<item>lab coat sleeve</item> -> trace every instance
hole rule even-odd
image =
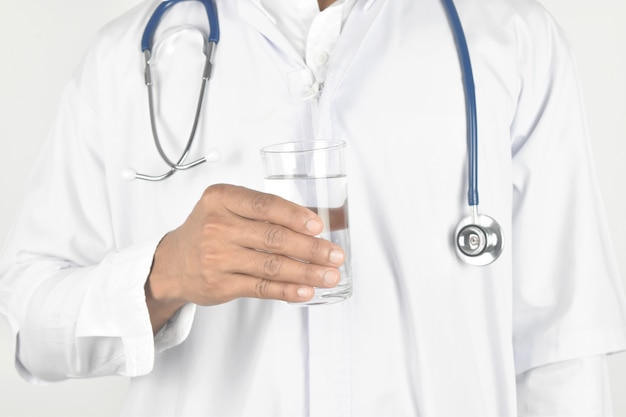
[[[518,417],[572,417],[576,416],[585,417],[607,417],[613,415],[611,399],[607,364],[608,360],[604,354],[565,361],[531,369],[517,376],[517,399]]]
[[[603,208],[590,147],[574,62],[558,27],[544,11],[536,9],[516,26],[518,41],[518,60],[520,87],[516,116],[511,126],[513,175],[512,251],[513,255],[513,336],[516,370],[519,375],[534,368],[579,358],[624,350],[626,346],[626,318],[623,293]]]
[[[167,326],[154,338],[145,301],[144,285],[149,274],[159,236],[126,248],[118,248],[112,229],[106,182],[102,160],[103,144],[98,141],[98,127],[94,109],[83,96],[76,82],[71,82],[65,90],[56,123],[38,161],[22,211],[0,260],[0,314],[6,317],[16,339],[16,365],[21,374],[30,382],[45,382],[77,377],[112,375],[136,376],[148,373],[152,369],[155,352],[179,344],[186,336],[190,327],[194,309],[191,305],[185,306]]]

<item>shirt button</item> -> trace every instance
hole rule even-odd
[[[314,55],[314,60],[317,65],[324,65],[328,62],[329,58],[329,56],[327,52],[323,51],[319,51]]]

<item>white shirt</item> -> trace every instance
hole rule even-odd
[[[133,377],[124,415],[290,415],[432,415],[497,416],[550,413],[552,403],[605,414],[602,389],[589,389],[585,380],[602,381],[602,354],[623,350],[626,346],[624,301],[599,198],[572,61],[558,30],[546,12],[532,1],[470,0],[458,2],[472,54],[479,108],[481,211],[499,220],[507,240],[500,260],[482,269],[460,263],[452,247],[452,230],[467,213],[464,100],[455,45],[438,1],[380,0],[355,3],[335,44],[321,92],[315,100],[301,98],[311,83],[308,64],[261,8],[251,0],[218,0],[223,36],[215,54],[215,69],[191,159],[217,147],[222,159],[175,175],[162,183],[124,182],[120,175],[128,165],[148,174],[167,170],[152,145],[139,39],[156,1],[144,3],[102,30],[65,92],[57,120],[34,175],[25,207],[0,262],[0,313],[7,318],[18,340],[17,361],[21,373],[30,381],[53,381],[66,378],[118,374]],[[344,139],[347,143],[354,296],[344,303],[320,308],[298,308],[278,302],[244,299],[213,307],[185,306],[153,340],[143,289],[159,238],[183,222],[207,185],[226,182],[262,190],[259,148],[280,141],[314,137]],[[154,66],[160,123],[166,152],[176,155],[191,124],[203,62],[201,39],[190,30],[166,30],[185,23],[204,28],[207,21],[198,2],[182,2],[166,15],[157,37]],[[550,385],[556,375],[563,375],[544,398],[533,387]]]
[[[338,0],[324,10],[320,12],[317,0],[302,0],[298,1],[288,0],[258,0],[261,8],[267,11],[268,15],[280,30],[289,40],[303,59],[310,70],[317,84],[322,86],[325,80],[327,66],[342,28],[356,0]]]

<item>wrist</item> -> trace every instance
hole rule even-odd
[[[177,285],[177,276],[171,273],[175,268],[171,268],[172,263],[170,253],[170,236],[166,235],[159,244],[156,249],[151,270],[144,287],[147,305],[154,332],[155,334],[186,302],[182,297],[178,296]]]
[[[149,278],[145,285],[146,302],[150,316],[151,324],[152,322],[153,333],[156,334],[185,303],[184,301],[175,299],[156,297],[154,294],[152,282]]]

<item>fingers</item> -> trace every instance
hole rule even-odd
[[[239,245],[246,247],[279,254],[318,265],[339,266],[344,262],[344,253],[342,248],[328,241],[295,232],[284,226],[258,221],[241,221],[247,225],[239,229],[240,233],[236,238]]]
[[[235,258],[233,263],[237,267],[230,272],[232,272],[266,280],[280,282],[288,282],[296,284],[301,284],[310,287],[325,287],[327,288],[335,286],[340,280],[340,273],[337,268],[321,266],[303,262],[280,255],[252,250],[247,250]]]
[[[262,279],[257,279],[251,278],[247,280],[249,287],[247,292],[242,297],[280,300],[288,302],[303,302],[311,299],[314,295],[314,289],[309,287],[304,287],[286,283],[280,283],[273,281]]]
[[[224,208],[235,214],[244,218],[262,221],[282,225],[294,231],[312,236],[319,234],[323,229],[323,221],[314,213],[308,209],[274,195],[260,192],[242,187],[227,185],[214,185],[206,189],[203,198],[209,204],[214,201],[220,201]]]
[[[345,255],[342,249],[334,243],[316,237],[323,229],[323,221],[310,210],[276,196],[240,187],[228,185],[215,185],[207,188],[201,199],[185,222],[165,238],[160,246],[163,250],[156,256],[151,276],[153,280],[162,276],[161,281],[169,283],[170,296],[202,305],[215,305],[240,297],[270,298],[292,302],[306,301],[313,297],[315,288],[330,288],[336,286],[340,279],[339,266],[343,264]]]
[[[277,300],[296,303],[304,302],[310,300],[314,295],[314,288],[291,283],[279,282],[251,276],[243,275],[238,275],[231,278],[232,282],[237,284],[232,287],[236,288],[236,292],[232,294],[230,298],[253,298]]]
[[[328,241],[311,237],[322,232],[323,224],[320,218],[310,210],[276,196],[240,187],[228,185],[215,185],[208,188],[203,196],[204,203],[213,204],[218,201],[225,210],[227,216],[215,216],[204,225],[209,238],[224,236],[232,243],[238,246],[274,253],[320,265],[339,266],[344,262],[345,254],[341,247]]]

